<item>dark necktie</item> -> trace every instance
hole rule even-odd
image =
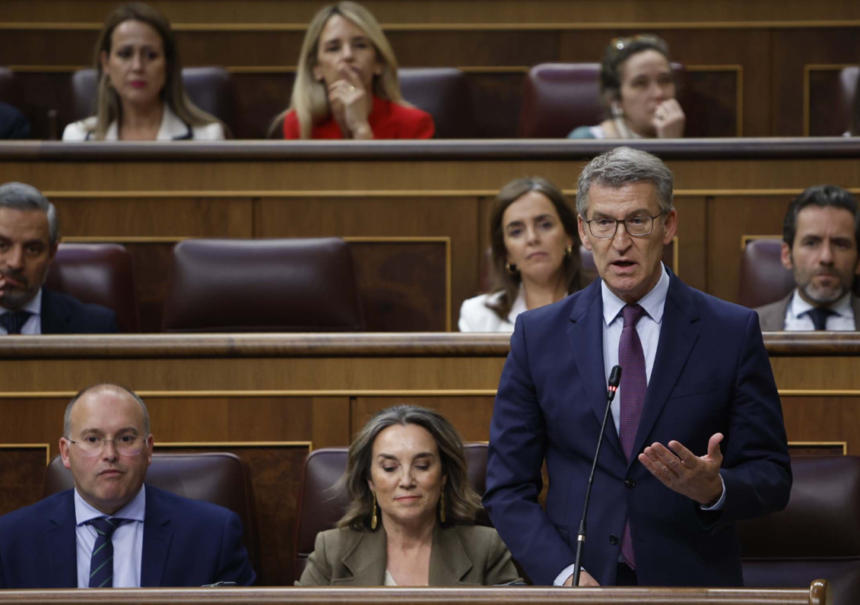
[[[113,573],[114,569],[113,560],[114,550],[112,540],[113,532],[126,520],[120,519],[97,518],[87,522],[94,527],[97,533],[97,537],[94,546],[91,560],[89,588],[109,588],[113,586]]]
[[[647,390],[647,381],[644,352],[635,326],[645,313],[644,309],[638,305],[627,305],[622,309],[624,324],[619,346],[619,362],[622,367],[620,413],[620,428],[619,435],[623,451],[629,462],[633,454],[633,446],[638,428]],[[625,523],[621,546],[622,555],[629,566],[635,570],[635,561],[629,519]]]
[[[7,334],[14,335],[21,334],[21,329],[31,316],[33,314],[28,311],[16,311],[12,312],[8,312],[0,316],[0,325],[6,329]]]
[[[811,318],[814,325],[814,329],[817,331],[822,331],[826,330],[827,317],[838,314],[830,309],[821,307],[815,307],[805,313]]]

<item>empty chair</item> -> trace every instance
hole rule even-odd
[[[331,490],[346,470],[348,447],[319,449],[311,453],[306,460],[299,493],[296,529],[294,571],[294,578],[300,578],[305,568],[308,556],[313,552],[316,537],[319,532],[333,528],[338,520],[342,517],[350,501],[349,497],[345,489],[335,491]],[[483,443],[465,444],[465,452],[471,484],[480,495],[484,494],[487,459],[487,444]],[[477,520],[478,524],[490,526],[490,522],[485,512],[481,511]]]
[[[748,587],[808,587],[813,579],[822,578],[829,580],[833,589],[835,603],[860,603],[860,467],[860,458],[852,456],[820,456],[792,458],[793,484],[789,503],[786,509],[763,518],[739,523],[739,530],[743,552],[744,585]]]
[[[432,115],[436,129],[435,138],[474,138],[477,134],[476,124],[470,89],[464,73],[455,68],[405,68],[398,71],[402,93],[405,100]]]
[[[563,138],[575,128],[581,126],[588,126],[600,123],[605,117],[605,105],[600,92],[600,73],[601,67],[599,63],[547,63],[534,66],[527,75],[524,85],[518,135],[522,138]],[[678,90],[683,90],[684,67],[672,62],[672,66]]]
[[[189,99],[200,109],[218,118],[232,129],[234,120],[234,96],[230,75],[225,69],[218,67],[182,68],[182,82]],[[84,119],[94,114],[97,95],[97,75],[95,70],[90,68],[77,71],[72,78],[72,88],[73,122]]]
[[[193,454],[154,454],[146,475],[145,483],[183,497],[212,503],[230,510],[238,515],[243,525],[243,540],[253,567],[259,571],[260,553],[249,471],[242,460],[232,453],[197,453]],[[46,497],[75,487],[71,471],[63,466],[61,457],[57,456],[48,464],[42,496]]]
[[[793,289],[795,285],[792,271],[784,267],[781,261],[782,239],[769,238],[749,241],[744,248],[741,265],[738,303],[753,309],[780,300],[788,295]]]
[[[117,324],[122,332],[131,333],[140,331],[137,303],[135,293],[131,258],[125,247],[115,244],[60,244],[56,256],[49,269],[45,284],[48,289],[67,294],[85,303],[96,304],[111,308],[116,314]]]
[[[363,331],[364,322],[349,244],[338,238],[313,239],[239,240],[185,240],[174,248],[162,327],[169,332],[248,332],[271,331],[294,332]]]

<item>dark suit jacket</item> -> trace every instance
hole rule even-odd
[[[688,287],[672,274],[655,359],[634,448],[636,455],[652,442],[680,441],[696,455],[705,455],[709,438],[716,432],[724,433],[722,476],[727,494],[722,512],[702,512],[698,504],[662,485],[635,457],[628,463],[613,423],[608,422],[591,497],[582,565],[602,584],[614,585],[625,518],[631,522],[640,585],[684,586],[742,586],[740,547],[732,522],[777,511],[787,504],[792,480],[780,402],[755,312],[719,300]],[[535,584],[550,584],[566,566],[573,564],[585,489],[606,405],[606,387],[603,357],[603,306],[600,281],[558,303],[519,315],[496,399],[491,426],[485,507],[506,544]],[[545,458],[550,482],[545,513],[536,500],[541,490],[541,465]]]
[[[429,586],[495,585],[521,581],[508,550],[494,529],[480,526],[455,526],[444,529],[437,525],[434,530],[429,575]],[[387,536],[383,527],[376,531],[357,531],[350,529],[333,529],[317,534],[315,548],[297,586],[349,585],[354,586],[383,586],[387,562]]]
[[[776,302],[755,309],[759,316],[761,328],[763,332],[783,331],[784,327],[785,316],[792,297],[794,293],[794,289],[788,296]],[[855,321],[855,326],[860,324],[860,299],[856,295],[852,294],[851,299],[851,306],[853,310]]]
[[[235,513],[210,503],[187,499],[147,485],[141,575],[141,587],[192,587],[223,581],[232,581],[242,585],[252,585],[256,578],[241,540],[242,532],[241,522]],[[77,588],[76,529],[73,490],[67,490],[0,518],[0,588]]]
[[[103,306],[92,304],[85,304],[70,296],[43,288],[42,292],[41,315],[41,328],[42,334],[103,334],[119,332],[114,311]]]

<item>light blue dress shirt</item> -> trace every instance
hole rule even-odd
[[[21,328],[21,335],[41,335],[41,309],[42,291],[41,287],[31,301],[20,310],[25,311],[29,311],[31,315]],[[0,315],[4,314],[11,311],[0,306]],[[0,326],[0,335],[7,335],[7,331],[4,327]]]
[[[140,491],[128,504],[113,515],[108,516],[88,504],[75,489],[74,498],[76,521],[76,552],[78,588],[88,588],[92,553],[97,537],[97,533],[94,527],[85,523],[96,518],[117,518],[126,520],[113,533],[114,561],[113,587],[122,588],[140,588],[145,510],[145,485]]]

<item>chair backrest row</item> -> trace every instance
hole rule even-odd
[[[176,245],[173,251],[167,297],[164,310],[163,330],[171,332],[304,331],[360,331],[364,329],[363,313],[349,244],[338,238],[309,239],[209,240],[186,240]],[[130,254],[124,247],[114,244],[61,244],[46,281],[47,288],[70,294],[83,302],[103,305],[116,311],[119,328],[125,332],[139,332],[139,320]]]

